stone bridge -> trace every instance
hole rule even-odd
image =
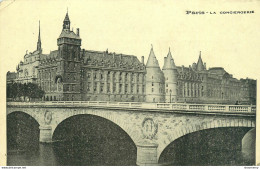
[[[111,121],[125,131],[133,141],[137,148],[137,165],[157,165],[159,157],[165,148],[171,143],[182,136],[201,130],[224,127],[255,127],[256,108],[255,106],[239,105],[218,105],[214,104],[210,105],[200,104],[159,103],[140,103],[120,102],[116,103],[106,102],[93,102],[77,101],[73,102],[67,101],[65,102],[60,101],[56,102],[7,102],[7,115],[14,112],[23,112],[30,115],[39,123],[40,129],[40,142],[53,142],[52,137],[55,130],[60,123],[73,116],[83,114],[98,116]],[[242,143],[243,146],[248,147],[248,145]]]

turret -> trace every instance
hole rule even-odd
[[[146,102],[164,102],[164,77],[162,72],[159,66],[158,60],[157,60],[153,50],[153,48],[152,46],[150,52],[146,65]]]
[[[63,22],[63,30],[66,31],[70,31],[70,20],[68,14],[68,10],[67,12]]]
[[[202,84],[201,82],[200,88],[200,92],[201,90],[200,96],[206,98],[207,96],[207,91],[208,73],[204,70],[206,70],[206,64],[203,64],[203,62],[201,56],[201,52],[200,50],[199,58],[197,64],[197,71],[198,71],[201,78]]]
[[[176,102],[177,100],[177,69],[175,65],[174,61],[172,57],[170,49],[169,50],[167,57],[165,57],[164,61],[164,65],[162,70],[164,74],[165,82],[165,101],[168,102]]]

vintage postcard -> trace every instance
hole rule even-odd
[[[36,1],[22,0],[5,0],[0,3],[0,60],[1,80],[0,165],[15,166],[181,166],[253,166],[259,164],[257,128],[257,88],[260,75],[259,66],[260,58],[260,0],[244,0],[206,1],[200,0],[190,1],[136,0],[132,1],[116,0],[83,1],[75,0],[40,0]]]

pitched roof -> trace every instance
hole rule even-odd
[[[72,31],[68,30],[69,31],[65,30],[62,30],[61,34],[60,34],[59,38],[65,37],[68,38],[79,39],[81,38]]]
[[[108,53],[108,51],[100,51],[86,50],[83,57],[84,61],[84,64],[87,65],[101,67],[106,67],[123,69],[132,70],[145,70],[145,68],[143,64],[139,61],[137,57],[132,55],[128,55],[112,53]]]
[[[176,67],[173,59],[171,53],[170,48],[167,56],[164,61],[164,64],[163,69],[176,69]]]
[[[147,69],[149,67],[159,67],[160,69],[158,61],[154,53],[153,48],[152,46],[150,52],[146,65]]]
[[[40,60],[43,61],[52,59],[56,59],[58,55],[58,50],[53,50],[55,51],[51,51],[50,54],[40,54]]]

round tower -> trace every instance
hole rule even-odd
[[[163,102],[165,101],[164,94],[164,77],[162,72],[159,66],[158,60],[157,60],[152,47],[146,64],[146,102]]]
[[[165,102],[171,103],[173,102],[177,102],[177,69],[175,65],[174,61],[172,57],[170,49],[169,50],[167,57],[164,58],[164,65],[162,70],[165,78]]]

